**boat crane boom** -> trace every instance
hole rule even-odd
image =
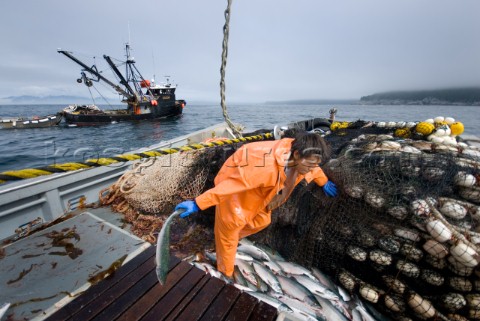
[[[87,66],[87,65],[75,57],[69,52],[62,50],[58,49],[57,52],[63,54],[84,68],[85,71],[87,71],[93,75],[94,75],[105,82],[111,86],[119,93],[125,96],[126,97],[132,97],[132,94],[129,93],[122,89],[121,87],[114,83],[109,80],[100,74],[95,68]],[[127,86],[126,87],[131,91],[131,87]],[[134,94],[133,97],[137,97]]]

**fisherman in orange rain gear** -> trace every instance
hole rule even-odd
[[[297,184],[304,179],[309,183],[313,180],[317,185],[322,186],[327,196],[333,197],[337,195],[336,185],[329,180],[318,164],[328,159],[330,153],[330,149],[323,138],[313,133],[301,133],[295,139],[289,138],[272,141],[256,142],[244,145],[225,161],[214,181],[215,187],[208,190],[193,200],[184,201],[176,206],[175,210],[182,209],[186,210],[179,216],[184,217],[216,205],[214,233],[217,257],[217,269],[228,277],[232,277],[234,269],[235,259],[238,243],[240,239],[260,231],[270,224],[272,210],[278,207],[286,201]]]

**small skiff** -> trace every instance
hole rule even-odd
[[[62,118],[61,113],[56,115],[49,115],[40,117],[34,116],[36,117],[26,118],[18,117],[0,118],[0,128],[5,129],[13,129],[20,128],[18,129],[33,128],[40,128],[56,126],[61,122]]]

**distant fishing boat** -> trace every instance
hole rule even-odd
[[[122,103],[127,103],[127,108],[123,109],[109,110],[103,110],[94,105],[70,105],[63,109],[62,113],[67,124],[74,124],[79,126],[92,125],[104,123],[113,123],[123,121],[135,121],[164,118],[177,117],[181,115],[186,104],[186,100],[177,100],[175,95],[176,85],[171,84],[168,78],[165,83],[159,84],[152,80],[145,79],[136,67],[134,58],[130,54],[130,46],[127,42],[125,49],[127,60],[120,62],[121,65],[125,64],[125,74],[121,73],[117,66],[109,56],[103,56],[119,81],[120,84],[116,84],[108,79],[100,73],[95,65],[90,67],[75,57],[70,52],[58,49],[58,52],[63,54],[78,64],[83,67],[81,74],[81,78],[77,79],[77,83],[83,83],[88,87],[92,87],[94,82],[98,82],[102,81],[115,89],[119,94],[123,96]]]
[[[44,128],[48,127],[57,126],[62,120],[62,114],[55,114],[57,115],[38,116],[34,116],[30,118],[20,117],[16,117],[0,118],[0,129],[13,129],[40,128]]]

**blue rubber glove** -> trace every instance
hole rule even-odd
[[[185,211],[182,213],[180,215],[181,218],[184,218],[190,215],[199,211],[200,210],[195,201],[188,200],[180,203],[175,207],[175,211],[180,209],[184,209]]]
[[[337,188],[335,184],[333,182],[329,181],[323,186],[323,190],[326,195],[330,197],[334,197],[337,196]]]

